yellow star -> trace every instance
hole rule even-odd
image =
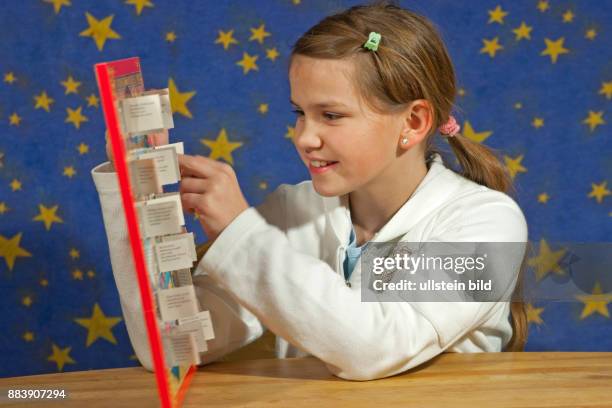
[[[82,155],[88,153],[89,149],[89,146],[86,144],[82,142],[76,147],[76,148],[81,156]]]
[[[13,179],[9,185],[10,185],[13,192],[17,191],[22,189],[22,184],[19,180],[15,179]]]
[[[263,181],[259,183],[259,187],[261,190],[265,190],[269,187],[268,186],[267,182]]]
[[[493,134],[493,132],[489,131],[475,132],[470,122],[466,120],[464,123],[464,128],[462,134],[466,137],[475,142],[480,143],[484,142],[485,140]]]
[[[0,257],[3,257],[9,270],[13,269],[16,258],[21,257],[32,257],[31,253],[19,246],[22,234],[23,233],[19,233],[8,239],[0,234]]]
[[[9,208],[6,204],[5,202],[0,202],[0,215],[2,215],[9,210]]]
[[[488,11],[489,17],[488,24],[495,22],[500,24],[504,23],[503,19],[508,13],[502,10],[500,5],[499,7],[499,4],[494,10],[490,10]]]
[[[236,64],[243,67],[243,74],[247,74],[249,71],[254,70],[258,71],[258,67],[256,63],[257,59],[258,59],[258,55],[251,56],[247,53],[243,52],[243,59]]]
[[[219,158],[223,159],[228,163],[233,165],[232,151],[242,146],[243,142],[229,142],[226,130],[222,128],[215,141],[205,139],[201,139],[201,143],[210,148],[211,152],[209,156],[210,158],[215,160]]]
[[[484,44],[483,48],[480,51],[480,53],[488,53],[491,58],[495,57],[496,52],[504,48],[503,47],[502,45],[498,43],[498,37],[496,37],[491,40],[484,39],[482,40]]]
[[[603,111],[596,112],[590,111],[589,110],[588,117],[583,120],[582,123],[585,124],[589,125],[590,131],[593,132],[597,126],[602,125],[606,123],[603,118]]]
[[[74,259],[78,259],[80,256],[80,255],[79,251],[75,248],[71,248],[70,252],[69,250],[69,255],[74,261]]]
[[[219,35],[218,37],[215,41],[215,44],[222,44],[225,51],[226,50],[227,50],[231,44],[236,44],[240,43],[233,37],[234,30],[232,30],[225,32],[221,30],[218,31]]]
[[[78,280],[83,280],[83,274],[81,270],[79,269],[74,269],[76,270],[72,271],[72,275],[73,279]]]
[[[34,333],[30,331],[27,331],[23,333],[22,337],[26,342],[30,342],[34,340]]]
[[[541,52],[540,56],[550,55],[552,64],[556,63],[558,56],[564,54],[569,53],[569,50],[563,47],[564,43],[564,37],[562,37],[557,40],[553,41],[547,38],[545,40],[546,45],[546,49]]]
[[[560,268],[559,261],[566,255],[566,249],[561,249],[557,251],[552,251],[545,239],[540,240],[539,252],[536,257],[528,259],[528,265],[536,268],[535,273],[537,283],[544,278],[548,273],[553,272],[559,275],[563,275],[564,271]]]
[[[276,47],[265,50],[267,51],[266,52],[266,58],[271,59],[269,60],[274,61],[279,57],[279,53],[276,48]]]
[[[293,140],[295,136],[295,127],[289,126],[287,126],[287,131],[285,135],[285,138],[289,138],[289,139]]]
[[[187,102],[197,93],[195,91],[185,92],[181,93],[178,89],[173,79],[170,77],[168,85],[170,96],[171,104],[171,108],[173,112],[179,113],[189,118],[192,118],[192,115],[187,106]]]
[[[75,93],[76,94],[78,90],[78,88],[81,84],[81,82],[76,81],[70,74],[68,78],[66,81],[62,81],[61,83],[65,88],[65,94]]]
[[[9,72],[4,75],[4,82],[11,84],[15,82],[17,80],[13,73],[14,72]]]
[[[171,43],[175,41],[176,41],[177,37],[176,33],[174,31],[170,31],[165,34],[165,39],[166,41]]]
[[[55,214],[58,208],[58,205],[49,208],[39,203],[39,209],[40,213],[32,219],[35,221],[40,221],[44,222],[45,228],[48,232],[54,222],[63,223],[63,221],[60,217]]]
[[[44,278],[39,281],[40,285],[44,287],[48,286],[48,280]]]
[[[537,7],[540,12],[544,12],[548,10],[549,9],[549,5],[548,1],[544,0],[540,1],[539,0]]]
[[[269,109],[269,105],[265,103],[263,103],[258,106],[258,110],[261,114],[265,114],[267,113]]]
[[[82,107],[80,106],[76,109],[66,108],[67,113],[68,115],[66,119],[65,118],[65,123],[73,123],[73,124],[77,130],[78,128],[79,130],[81,122],[85,122],[88,121],[87,117],[82,114]]]
[[[63,174],[63,175],[69,177],[67,178],[72,178],[76,173],[76,171],[73,166],[66,166],[68,167],[64,167]]]
[[[550,197],[546,192],[544,192],[538,195],[538,202],[544,204],[545,204],[549,201]]]
[[[87,276],[91,279],[95,276],[95,272],[92,270],[88,270],[87,272]]]
[[[96,95],[92,93],[91,95],[86,98],[88,105],[86,106],[91,107],[98,107],[99,105],[99,99]]]
[[[97,302],[95,303],[92,314],[90,318],[80,318],[74,319],[76,323],[88,329],[88,333],[86,343],[86,347],[88,347],[99,338],[105,339],[113,344],[118,344],[113,334],[111,329],[123,319],[119,317],[106,317]]]
[[[515,40],[519,41],[522,39],[526,39],[530,40],[531,39],[530,34],[533,27],[529,26],[528,27],[524,21],[522,21],[520,26],[512,30],[515,34],[516,35]]]
[[[602,202],[605,197],[612,194],[610,190],[607,189],[607,181],[603,181],[603,182],[599,184],[591,183],[591,187],[592,189],[590,193],[589,193],[587,197],[590,198],[594,197],[599,205]]]
[[[298,5],[301,4],[301,0],[292,0],[292,2],[294,5]]]
[[[54,361],[57,365],[58,371],[63,371],[63,368],[66,363],[74,364],[76,363],[69,355],[71,347],[67,347],[61,350],[55,343],[52,343],[52,354],[46,359],[49,361]]]
[[[11,116],[10,114],[9,121],[10,125],[20,126],[19,125],[22,119],[15,111]]]
[[[249,39],[249,41],[257,41],[261,44],[263,44],[265,38],[271,35],[270,33],[265,31],[265,24],[261,24],[258,28],[250,28],[252,34]]]
[[[532,122],[532,126],[538,129],[544,126],[544,119],[539,117],[534,117],[533,121]]]
[[[459,88],[457,92],[459,96],[463,97],[464,96],[466,95],[466,90],[463,88]]]
[[[126,0],[125,4],[134,5],[136,10],[136,14],[139,16],[144,8],[145,7],[152,7],[155,5],[149,0]]]
[[[597,31],[594,29],[588,29],[585,34],[585,38],[589,39],[590,40],[594,40],[597,35]]]
[[[603,95],[605,95],[606,99],[612,99],[612,81],[608,81],[610,82],[603,82],[601,88],[598,93],[598,94]]]
[[[28,295],[23,297],[21,302],[24,306],[29,307],[33,302],[32,297]]]
[[[71,0],[42,0],[46,3],[54,4],[53,5],[55,15],[56,13],[57,15],[60,11],[62,6],[70,6],[71,4]]]
[[[119,34],[112,30],[110,26],[115,15],[106,16],[103,20],[98,20],[88,12],[86,12],[86,16],[89,27],[78,34],[81,36],[88,37],[92,37],[99,51],[101,52],[107,39],[119,39],[121,38]]]
[[[521,102],[518,102],[514,104],[514,108],[518,110],[518,109],[522,109],[523,106]]]
[[[531,303],[527,303],[526,306],[526,311],[528,323],[535,323],[539,325],[543,323],[543,321],[540,315],[544,310],[544,308],[535,308]]]
[[[565,23],[569,23],[573,21],[574,17],[575,16],[571,10],[567,10],[563,15],[563,22]]]
[[[585,304],[580,317],[581,320],[596,312],[608,318],[610,317],[608,307],[607,308],[608,303],[612,302],[612,294],[608,293],[603,293],[600,283],[596,282],[591,295],[577,295],[576,298]]]
[[[34,97],[35,103],[35,109],[43,108],[46,112],[50,112],[50,105],[55,101],[47,95],[46,91],[41,91],[43,92],[39,95],[35,95]]]
[[[519,173],[527,172],[526,168],[522,166],[522,160],[525,155],[520,155],[516,158],[512,158],[504,155],[504,161],[512,179]]]

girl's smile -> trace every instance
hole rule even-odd
[[[334,161],[329,162],[325,161],[311,160],[309,163],[308,168],[311,174],[322,174],[335,168],[340,162]]]

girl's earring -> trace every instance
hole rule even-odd
[[[401,139],[401,143],[404,145],[408,144],[409,140],[410,139],[406,136],[405,136]]]

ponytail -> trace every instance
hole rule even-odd
[[[506,193],[513,189],[512,180],[506,169],[490,148],[482,144],[476,142],[458,133],[456,136],[447,138],[451,147],[462,169],[462,175],[468,179],[492,189]]]

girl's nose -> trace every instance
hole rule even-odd
[[[297,147],[305,151],[309,151],[319,149],[322,145],[322,140],[318,133],[316,126],[312,125],[307,125],[305,121],[301,124],[297,125],[295,131],[294,142]]]

